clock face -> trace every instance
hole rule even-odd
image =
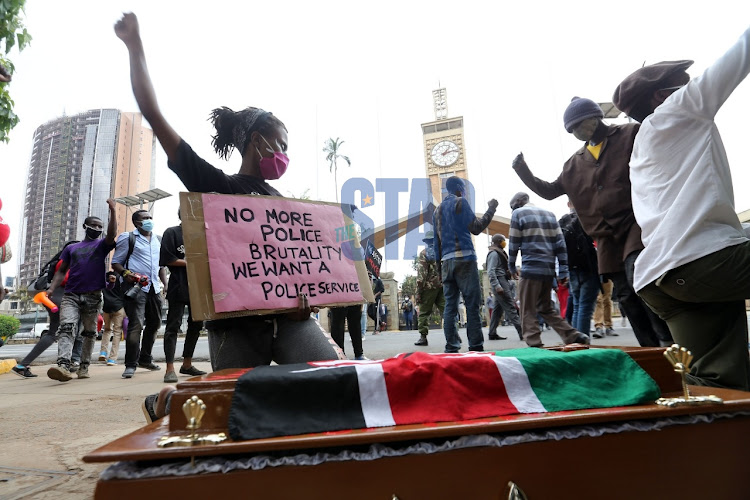
[[[437,143],[431,150],[431,159],[434,164],[444,167],[451,165],[457,161],[460,153],[460,149],[458,145],[449,140],[444,140]]]

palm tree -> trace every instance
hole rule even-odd
[[[336,195],[336,201],[338,204],[337,171],[337,163],[338,159],[343,159],[351,167],[351,162],[349,157],[339,154],[339,151],[344,142],[337,137],[335,140],[330,138],[325,142],[325,146],[322,152],[327,153],[326,159],[329,163],[329,171],[334,173],[334,179]]]

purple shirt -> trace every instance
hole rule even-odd
[[[85,241],[67,246],[63,251],[60,259],[69,265],[69,276],[64,290],[68,293],[83,293],[101,290],[105,285],[105,260],[110,251],[115,248],[114,244],[108,245],[104,239]]]

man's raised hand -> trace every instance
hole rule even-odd
[[[116,23],[114,28],[117,36],[128,46],[135,41],[140,40],[138,19],[134,13],[124,13],[121,19]]]
[[[520,166],[525,165],[525,162],[523,153],[521,151],[514,159],[512,163],[512,167],[515,169]]]

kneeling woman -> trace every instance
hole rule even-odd
[[[216,131],[212,144],[218,155],[226,160],[236,148],[243,157],[238,174],[227,175],[200,158],[166,121],[159,108],[147,67],[137,19],[133,13],[127,13],[114,25],[116,33],[129,50],[131,79],[134,94],[141,112],[148,121],[167,155],[170,167],[190,192],[213,192],[223,194],[251,194],[281,196],[279,192],[265,181],[280,178],[286,170],[289,159],[286,154],[288,146],[287,130],[284,124],[271,113],[258,108],[249,108],[236,112],[226,108],[215,109],[210,116]],[[213,370],[251,367],[269,364],[273,361],[283,364],[346,358],[332,339],[310,315],[311,310],[306,296],[299,295],[299,309],[294,313],[269,315],[207,321],[209,345]]]

